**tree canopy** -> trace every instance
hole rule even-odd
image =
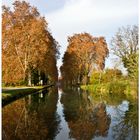
[[[15,83],[19,81],[30,81],[31,83],[31,77],[32,71],[36,69],[38,72],[43,73],[48,77],[49,75],[53,81],[57,80],[58,73],[57,75],[56,59],[58,58],[59,52],[59,46],[58,44],[51,34],[48,29],[48,24],[44,17],[41,16],[36,8],[32,6],[28,3],[24,1],[20,2],[21,1],[15,1],[13,4],[13,10],[9,10],[11,9],[3,5],[2,16],[2,68],[3,76],[2,74],[3,82],[8,83]]]
[[[135,26],[130,26],[119,28],[115,35],[112,39],[111,44],[113,47],[112,49],[113,53],[121,59],[125,68],[127,68],[128,74],[131,78],[137,78],[138,76],[138,49],[139,51],[138,46],[138,26],[134,25]]]
[[[99,70],[103,70],[103,69],[105,65],[105,58],[108,56],[109,52],[106,41],[104,37],[92,37],[90,34],[86,33],[82,33],[80,34],[74,34],[72,37],[68,37],[68,47],[64,55],[63,60],[63,64],[60,69],[61,69],[62,76],[65,80],[65,81],[69,82],[79,83],[83,81],[88,82],[88,78],[90,75],[90,74],[95,67]]]

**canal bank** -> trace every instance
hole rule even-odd
[[[118,81],[106,82],[93,84],[83,85],[79,86],[81,87],[81,89],[90,91],[91,92],[103,94],[124,94],[128,96],[133,96],[133,98],[138,99],[138,86],[136,82],[134,80],[133,82],[129,80],[123,80],[121,81],[122,80]]]
[[[50,85],[41,86],[31,87],[17,87],[11,88],[13,87],[2,88],[2,106],[4,106],[10,103],[14,100],[16,100],[26,95],[32,94],[38,92],[43,91],[41,90],[45,90],[55,85],[52,84]]]

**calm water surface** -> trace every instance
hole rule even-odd
[[[91,92],[83,91],[79,89],[69,89],[65,90],[52,88],[50,91],[45,91],[41,93],[28,95],[21,99],[17,100],[6,106],[2,110],[2,134],[3,140],[70,140],[68,139],[75,140],[138,140],[138,112],[137,101],[129,97],[129,98],[122,94],[116,95],[107,95],[95,94]]]

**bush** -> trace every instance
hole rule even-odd
[[[102,80],[101,78],[102,76],[101,77],[99,76],[103,74],[96,71],[94,71],[90,77],[90,84],[97,84],[103,81]]]
[[[111,82],[108,86],[108,91],[109,93],[118,94],[125,93],[126,87],[127,89],[127,84],[123,82],[119,82],[118,81],[114,82]]]
[[[105,83],[113,81],[111,80],[115,81],[119,79],[123,78],[122,73],[120,70],[116,69],[106,69],[105,72],[93,71],[93,72],[90,77],[90,84],[94,84]]]

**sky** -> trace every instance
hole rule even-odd
[[[49,24],[49,28],[53,36],[59,43],[61,47],[60,50],[61,55],[59,60],[58,61],[58,67],[63,64],[62,63],[62,59],[63,55],[66,50],[68,44],[67,43],[67,36],[71,36],[75,33],[80,33],[85,32],[89,33],[94,36],[98,37],[99,36],[104,36],[106,39],[109,49],[111,48],[110,42],[112,37],[114,36],[117,31],[119,27],[130,25],[138,25],[138,0],[25,0],[27,1],[32,5],[37,7],[42,16],[46,16],[45,17]],[[108,59],[106,61],[106,67],[110,68],[114,66],[114,56],[110,55]],[[2,4],[9,6],[15,1],[13,0],[2,0]]]

